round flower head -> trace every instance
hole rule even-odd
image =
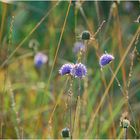
[[[43,64],[47,63],[48,59],[47,55],[44,54],[40,52],[36,54],[34,58],[34,63],[37,68],[40,68]]]
[[[85,45],[81,42],[76,42],[74,45],[73,52],[76,54],[81,51],[85,52]]]
[[[34,48],[35,46],[35,48],[39,46],[39,42],[35,39],[31,39],[29,43],[29,48]]]
[[[100,57],[99,63],[101,67],[103,67],[108,64],[113,60],[114,60],[114,56],[113,56],[110,54],[106,54],[108,53],[104,54]]]
[[[91,35],[89,31],[83,31],[82,34],[81,38],[83,39],[81,40],[89,40],[91,37]]]
[[[124,119],[120,121],[120,126],[123,128],[128,128],[130,125],[130,121],[128,119]]]
[[[63,128],[61,132],[62,137],[65,138],[69,138],[70,136],[70,129],[68,128]]]
[[[75,77],[82,78],[86,76],[87,72],[86,66],[81,63],[78,63],[77,65],[76,63],[71,71],[71,75],[73,75]]]
[[[134,6],[132,2],[128,1],[126,2],[125,2],[124,6],[124,10],[129,13],[130,12],[133,10]]]
[[[73,67],[73,64],[66,64],[62,65],[62,66],[59,71],[60,74],[63,75],[70,74]]]

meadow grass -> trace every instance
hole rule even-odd
[[[139,92],[139,72],[140,68],[139,64],[140,58],[139,40],[140,36],[140,27],[138,22],[139,12],[139,1],[132,2],[124,1],[117,2],[105,1],[73,1],[47,1],[37,2],[26,1],[28,2],[17,1],[8,3],[4,2],[0,2],[0,138],[15,138],[19,139],[26,138],[41,138],[46,139],[50,138],[57,139],[63,138],[61,131],[65,128],[69,128],[69,139],[103,139],[107,138],[120,139],[139,138],[140,132],[139,103],[140,99]],[[87,74],[81,77],[75,77],[72,72],[64,76],[59,73],[61,66],[68,63],[74,63],[73,69],[76,70],[80,63],[86,66]],[[48,61],[38,69],[34,63],[34,57],[37,52],[42,52],[48,56]],[[101,56],[106,51],[116,58],[101,70],[99,60]],[[73,53],[74,43],[78,41],[82,42],[85,46],[85,52],[81,49],[78,54]],[[33,39],[38,43],[37,48],[31,48],[29,44]],[[82,35],[85,31],[89,31],[90,39],[83,39]]]

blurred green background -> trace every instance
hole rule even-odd
[[[61,66],[66,63],[76,63],[77,57],[73,51],[74,43],[80,40],[81,33],[85,30],[89,30],[93,38],[95,32],[101,27],[96,36],[88,42],[86,57],[86,66],[88,70],[87,78],[81,82],[82,86],[81,91],[81,101],[79,115],[75,116],[78,120],[76,130],[73,134],[73,138],[98,138],[102,139],[107,138],[123,138],[124,132],[119,123],[121,115],[125,112],[124,101],[125,100],[120,90],[116,81],[114,80],[103,103],[97,113],[92,126],[92,119],[110,82],[112,75],[106,66],[101,73],[99,62],[99,57],[106,51],[114,55],[115,59],[111,64],[113,71],[116,70],[132,40],[135,39],[135,33],[139,28],[138,17],[140,13],[140,5],[139,1],[53,1],[9,1],[0,1],[0,127],[0,138],[62,138],[61,134],[61,130],[66,127],[70,127],[69,116],[69,108],[67,108],[67,95],[69,88],[69,82],[66,76],[60,76],[58,72]],[[140,47],[139,36],[137,36],[137,42],[134,41],[121,66],[116,75],[122,86],[124,91],[128,91],[130,107],[129,106],[128,117],[137,134],[136,135],[131,127],[128,128],[128,138],[139,138],[140,134],[140,73]],[[48,62],[38,70],[34,64],[34,57],[37,52],[42,52],[48,56]],[[73,85],[72,116],[72,123],[74,124],[76,105],[78,80],[75,79]],[[102,27],[100,26],[104,19],[106,21]],[[128,86],[129,80],[131,84]],[[88,128],[91,124],[91,129]],[[35,44],[30,46],[33,42]],[[134,53],[134,59],[132,55]]]

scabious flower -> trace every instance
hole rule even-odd
[[[81,63],[78,63],[77,65],[76,63],[71,71],[71,75],[72,75],[76,78],[82,78],[86,76],[87,72],[86,66]]]
[[[69,138],[70,136],[70,132],[69,128],[63,128],[61,132],[62,137],[65,138]]]
[[[35,48],[39,46],[39,42],[35,39],[31,39],[29,43],[29,48]]]
[[[134,7],[133,3],[129,1],[128,1],[124,3],[124,10],[129,13],[132,11],[133,11]]]
[[[130,126],[130,122],[128,118],[128,112],[124,112],[121,117],[120,120],[120,126],[123,128],[128,128]]]
[[[67,63],[69,64],[66,64],[62,65],[62,66],[59,71],[59,72],[62,76],[68,74],[70,74],[73,67],[73,64]]]
[[[41,68],[42,65],[46,63],[47,63],[48,59],[47,55],[44,54],[40,52],[39,52],[35,55],[34,59],[34,63],[37,68]]]
[[[81,42],[76,42],[74,45],[73,52],[76,54],[81,51],[85,52],[85,45]]]
[[[83,31],[82,34],[81,38],[83,39],[81,40],[90,40],[91,36],[90,32],[88,31]]]
[[[108,53],[104,54],[100,57],[99,63],[101,67],[103,67],[108,64],[113,60],[114,60],[114,56],[110,54],[106,54]]]
[[[130,124],[130,121],[127,119],[122,119],[124,120],[120,120],[120,126],[123,128],[129,128]]]

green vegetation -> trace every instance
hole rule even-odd
[[[140,1],[79,1],[25,1],[10,1],[3,0],[0,4],[0,139],[9,138],[37,138],[44,139],[51,138],[59,139],[69,137],[69,138],[86,139],[90,138],[95,139],[100,139],[111,138],[118,139],[123,138],[128,139],[140,138],[140,79],[140,22]],[[102,67],[99,63],[100,57],[106,53],[112,54],[115,59],[109,60],[107,65]],[[60,70],[61,66],[68,63],[73,63],[72,68],[73,72],[67,72],[67,66],[64,70],[68,75],[63,74]],[[80,51],[74,50],[76,41],[82,43]],[[80,69],[84,69],[84,73],[79,73]]]

